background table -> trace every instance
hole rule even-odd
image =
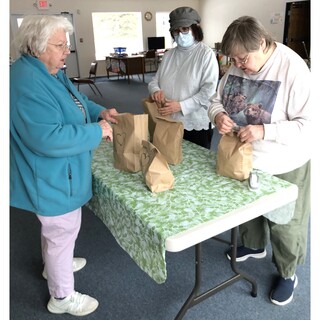
[[[130,75],[141,75],[144,83],[145,63],[145,57],[142,55],[123,56],[119,55],[120,56],[106,56],[106,65],[107,77],[109,78],[109,72],[115,73],[122,76],[127,76],[129,85],[130,83]]]

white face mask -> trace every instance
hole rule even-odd
[[[192,32],[190,29],[188,33],[185,33],[179,32],[179,34],[174,36],[175,42],[176,42],[178,46],[184,47],[188,47],[194,44],[195,40],[192,34]]]

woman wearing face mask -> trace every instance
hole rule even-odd
[[[215,92],[218,81],[218,77],[219,73],[218,64],[212,49],[202,42],[203,38],[203,32],[199,24],[201,19],[197,11],[189,7],[179,7],[171,12],[169,16],[170,28],[170,32],[172,37],[178,45],[164,54],[162,61],[155,76],[149,84],[148,88],[150,96],[159,106],[159,113],[164,116],[169,115],[175,120],[183,122],[184,128],[184,139],[188,140],[204,147],[210,148],[212,132],[207,110],[210,104],[209,99]]]

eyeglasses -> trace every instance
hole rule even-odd
[[[235,65],[238,64],[242,65],[243,66],[247,64],[249,57],[250,53],[248,53],[248,55],[243,59],[239,61],[237,61],[233,58],[230,59],[230,62]]]
[[[188,33],[189,31],[190,29],[191,31],[191,27],[180,27],[177,29],[172,31],[173,35],[177,35],[181,32],[182,33]]]
[[[63,52],[68,50],[72,50],[71,49],[72,46],[68,44],[59,44],[47,43],[56,47],[61,51]]]

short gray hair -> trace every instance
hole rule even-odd
[[[70,35],[73,33],[74,29],[70,21],[66,18],[62,16],[38,15],[30,15],[24,17],[16,37],[14,41],[20,54],[26,54],[34,56],[38,56],[46,50],[48,41],[51,36],[58,30],[63,29],[67,34],[67,31]]]
[[[258,20],[252,17],[248,16],[242,16],[231,23],[227,29],[223,37],[221,45],[221,51],[225,56],[230,56],[241,53],[255,51],[259,49],[262,39],[265,39],[266,43],[266,51],[270,48],[274,42],[273,38],[264,27]]]

